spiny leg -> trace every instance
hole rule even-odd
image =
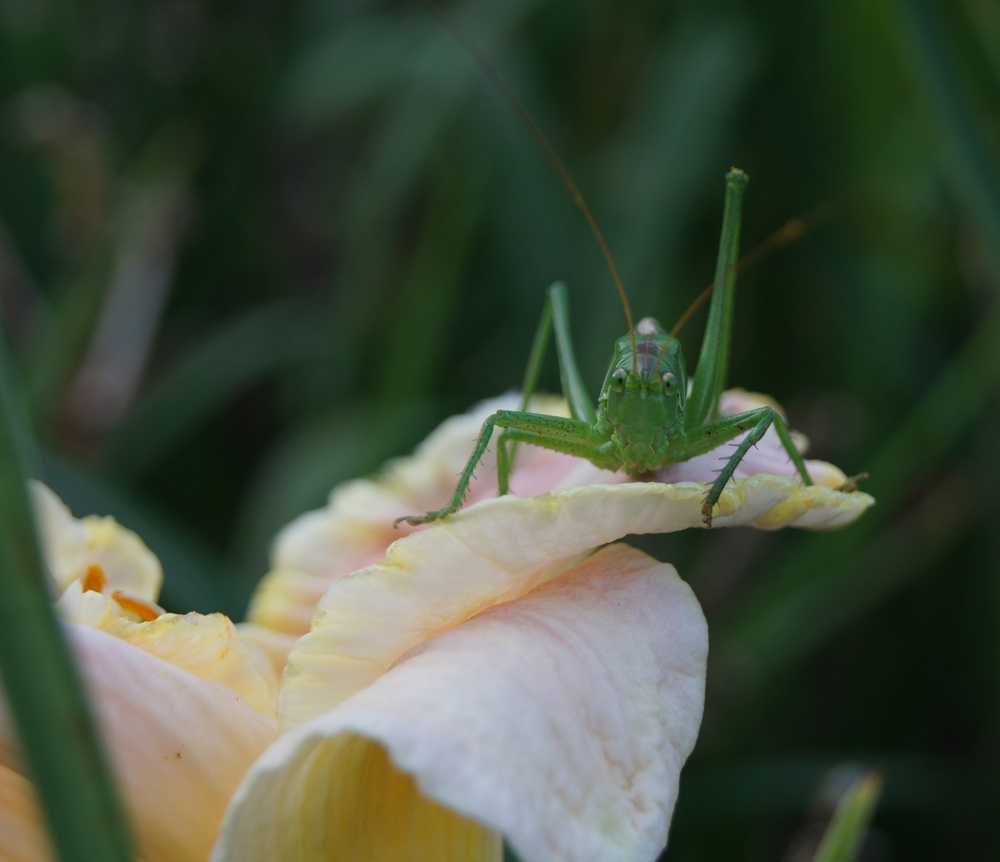
[[[587,441],[549,434],[539,436],[539,432],[516,429],[508,429],[499,437],[497,450],[498,470],[498,489],[501,496],[509,493],[509,477],[513,467],[513,462],[509,454],[517,444],[522,443],[584,459],[601,469],[616,471],[622,468],[623,462],[616,447],[611,446],[609,437],[599,437],[592,433]],[[558,420],[562,417],[548,417]]]
[[[854,493],[860,490],[860,483],[871,478],[867,470],[860,473],[849,477],[834,489],[846,493]]]
[[[702,511],[705,524],[710,527],[712,523],[712,512],[722,493],[737,468],[752,447],[760,441],[769,427],[773,424],[781,442],[792,463],[806,485],[814,485],[802,457],[795,445],[786,423],[779,413],[768,405],[757,409],[719,420],[703,427],[693,435],[689,435],[689,442],[702,451],[707,451],[745,431],[750,431],[737,447],[717,476],[704,500]],[[704,449],[706,442],[710,444],[708,449]]]
[[[484,422],[472,453],[461,474],[453,496],[447,506],[420,516],[405,516],[394,521],[397,525],[404,521],[412,525],[427,523],[450,515],[460,508],[477,467],[487,449],[495,427],[508,429],[507,433],[514,442],[525,442],[548,449],[588,458],[596,463],[608,462],[608,457],[601,447],[606,440],[596,439],[592,426],[582,420],[520,411],[501,410],[489,416]],[[509,481],[510,462],[505,446],[502,441],[498,453],[498,482],[501,494],[506,492]],[[619,465],[608,465],[613,469]]]

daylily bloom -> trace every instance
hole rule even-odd
[[[76,519],[47,487],[32,486],[45,563],[51,575],[55,604],[98,718],[98,724],[125,802],[142,860],[205,860],[216,837],[219,823],[232,792],[252,762],[276,736],[276,679],[267,658],[242,642],[234,625],[222,614],[166,614],[155,604],[161,581],[160,563],[138,537],[109,518]],[[32,787],[16,746],[10,717],[0,697],[0,859],[36,862],[51,855]]]
[[[327,507],[301,516],[284,529],[275,540],[272,569],[255,591],[247,617],[274,652],[279,666],[297,638],[309,631],[317,601],[336,579],[381,560],[390,544],[415,529],[402,524],[397,530],[392,523],[402,515],[438,509],[451,495],[483,420],[495,410],[518,407],[520,396],[510,395],[479,404],[468,413],[448,419],[409,457],[393,460],[379,476],[345,483],[332,490]],[[832,464],[808,459],[806,463],[816,487],[791,491],[790,503],[770,520],[754,524],[764,529],[791,525],[815,528],[837,528],[859,516],[873,501],[867,494],[829,496],[823,491],[841,485],[848,477]],[[597,469],[586,460],[529,445],[520,445],[510,482],[511,494],[524,497],[577,486],[631,482],[628,474]],[[736,479],[762,474],[795,478],[795,471],[772,427],[737,468]],[[721,459],[729,456],[736,439],[711,452],[659,471],[657,482],[713,481]],[[491,456],[482,463],[466,497],[465,507],[497,495],[496,462]],[[719,403],[723,417],[766,405],[782,410],[769,396],[729,389]],[[568,416],[567,406],[561,398],[539,397],[531,406],[535,411]],[[805,451],[806,439],[795,433],[801,451]]]
[[[500,860],[502,835],[525,860],[653,860],[664,846],[678,788],[680,768],[694,745],[702,710],[707,642],[705,621],[691,592],[672,569],[625,545],[590,550],[629,534],[702,527],[703,482],[631,483],[567,456],[522,445],[512,482],[513,495],[496,499],[493,466],[486,463],[463,511],[392,544],[392,521],[401,514],[433,508],[449,495],[483,417],[500,405],[495,402],[443,425],[411,458],[398,460],[380,477],[335,489],[327,509],[304,516],[284,531],[276,545],[276,565],[252,604],[253,626],[282,633],[290,643],[312,618],[312,631],[297,642],[288,658],[278,709],[283,735],[253,766],[231,804],[212,860]],[[872,498],[833,490],[845,477],[834,468],[810,462],[817,486],[805,488],[792,476],[758,475],[733,481],[721,497],[714,525],[835,527],[855,519]],[[766,437],[758,449],[773,462]],[[708,481],[716,462],[703,465]]]

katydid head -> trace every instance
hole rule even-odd
[[[607,415],[621,418],[625,424],[671,426],[683,415],[687,388],[686,374],[680,342],[664,330],[654,318],[647,317],[640,322],[633,332],[617,340],[600,398],[601,404]]]

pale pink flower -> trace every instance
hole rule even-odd
[[[622,544],[591,550],[629,534],[704,527],[701,507],[715,461],[705,461],[701,481],[631,483],[564,455],[522,445],[509,496],[495,499],[494,465],[486,462],[463,510],[421,531],[400,535],[389,526],[401,514],[434,508],[449,496],[484,416],[503,405],[494,402],[444,424],[412,458],[395,461],[380,477],[336,488],[326,509],[301,517],[279,536],[275,567],[255,599],[252,616],[260,632],[273,624],[290,645],[310,618],[313,626],[288,655],[280,699],[281,737],[251,769],[233,800],[212,860],[390,860],[401,858],[462,862],[500,859],[502,835],[526,862],[654,860],[666,842],[682,765],[693,747],[701,718],[707,650],[707,629],[697,601],[672,568]],[[714,526],[836,528],[858,517],[872,499],[819,485],[806,488],[790,475],[759,474],[732,482],[720,498]],[[756,457],[774,459],[765,437]]]
[[[289,658],[280,698],[281,737],[252,768],[230,808],[213,860],[390,860],[406,858],[461,862],[498,859],[503,834],[527,862],[550,860],[653,860],[665,843],[682,765],[694,745],[702,711],[707,643],[705,620],[691,591],[671,567],[621,544],[590,555],[591,546],[619,535],[636,507],[653,516],[649,528],[675,529],[701,517],[696,497],[642,499],[634,493],[671,486],[617,485],[610,499],[608,486],[591,485],[535,497],[485,500],[443,523],[395,542],[384,561],[337,580],[321,600],[312,631],[299,641]]]

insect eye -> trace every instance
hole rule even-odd
[[[677,383],[676,376],[671,372],[667,372],[662,375],[662,380],[665,391],[670,392],[676,389]]]
[[[624,386],[627,378],[627,371],[623,368],[619,368],[613,372],[612,377],[619,386]]]

